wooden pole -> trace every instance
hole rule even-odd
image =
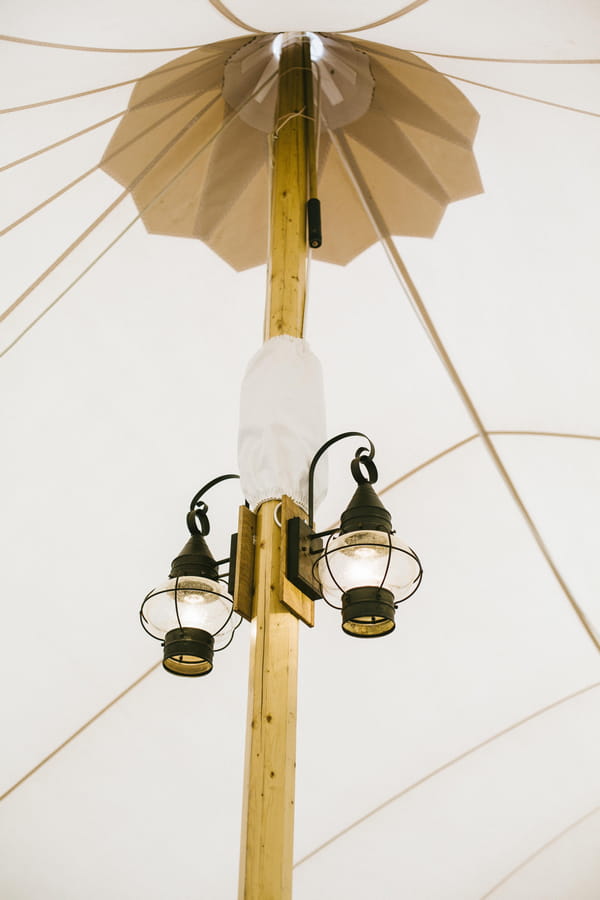
[[[307,128],[309,112],[306,107],[304,72],[305,65],[310,66],[310,39],[298,36],[287,43],[284,35],[279,68],[279,86],[278,103],[272,142],[272,158],[270,242],[265,323],[265,339],[285,334],[301,338],[303,333],[306,285],[307,250],[306,227],[307,175]]]
[[[239,900],[291,900],[292,882],[297,692],[298,619],[282,601],[281,527],[275,519],[277,499],[263,503],[257,513],[255,572],[242,831]],[[303,71],[310,63],[309,39],[285,34],[280,59],[278,104],[273,135],[270,246],[264,340],[285,334],[301,338],[303,333],[307,262],[306,211],[307,189],[306,134],[307,115]]]

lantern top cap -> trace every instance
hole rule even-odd
[[[208,578],[215,581],[218,579],[218,566],[202,534],[192,534],[187,542],[178,555],[172,562],[169,577],[172,578],[180,576],[196,576]]]
[[[381,531],[392,534],[392,523],[390,514],[369,482],[358,483],[357,488],[347,507],[342,514],[340,530],[342,534],[354,531],[367,530]]]
[[[221,482],[232,479],[240,479],[238,474],[225,474],[209,481],[194,496],[190,502],[189,510],[186,516],[186,524],[191,537],[172,563],[169,577],[186,576],[194,576],[205,577],[216,581],[218,577],[218,566],[204,538],[210,533],[210,523],[208,517],[208,505],[200,498],[210,489]]]

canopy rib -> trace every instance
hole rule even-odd
[[[564,697],[540,709],[489,738],[430,773],[401,792],[396,794],[323,844],[294,864],[298,866],[363,821],[431,778],[500,737],[548,711],[599,686],[599,681]],[[0,802],[26,781],[121,699],[159,667],[161,663],[157,663],[144,673],[74,732],[0,796]],[[380,490],[380,494],[385,493],[418,472],[459,448],[478,438],[479,434],[474,434],[455,444],[416,467]],[[600,440],[600,436],[579,435],[563,433],[533,432],[512,432],[494,431],[489,434],[520,434]]]
[[[374,28],[381,25],[386,24],[403,16],[415,9],[425,4],[429,0],[413,0],[413,2],[393,13],[385,17],[364,25],[339,31],[335,31],[327,32],[327,34],[339,34],[354,33]],[[266,34],[270,33],[255,28],[239,18],[220,0],[208,0],[213,7],[230,22],[251,33],[258,34]]]
[[[596,58],[567,59],[553,58],[514,58],[492,57],[484,57],[450,54],[421,50],[410,50],[409,52],[425,56],[430,56],[438,58],[466,61],[524,64],[561,65],[583,65],[596,64],[600,63],[600,59]]]
[[[37,108],[45,107],[75,99],[78,99],[100,93],[137,83],[142,78],[135,78],[92,89],[42,101],[38,101],[28,104],[0,109],[0,115],[11,113],[24,111]]]
[[[427,468],[434,463],[471,442],[479,438],[479,434],[475,433],[449,447],[418,465],[390,483],[377,492],[381,495],[391,490],[411,477],[421,471]]]
[[[486,89],[491,91],[541,104],[547,106],[593,117],[600,118],[600,112],[596,112],[551,101],[512,91],[449,73],[445,73],[426,65],[420,66],[415,62],[404,60],[405,64],[413,66],[438,75],[441,75],[453,81],[457,81]],[[376,45],[371,44],[369,48],[368,52],[378,56],[396,61],[397,58],[378,49]]]
[[[595,815],[600,811],[600,803],[577,819],[552,837],[507,874],[488,891],[481,896],[480,900],[484,900],[490,896],[500,887],[510,880],[516,873],[520,871],[544,851],[585,821]]]
[[[144,129],[136,133],[134,137],[119,145],[117,150],[103,156],[101,162],[93,166],[17,219],[5,227],[0,232],[0,237],[19,225],[57,199],[84,179],[98,170],[102,169],[103,165],[144,137],[176,114],[195,98],[191,98],[173,109]],[[44,152],[96,128],[121,116],[125,113],[149,104],[150,101],[143,101],[112,116],[80,132],[26,157],[22,161]],[[5,166],[0,172],[9,167]]]
[[[108,53],[125,53],[129,54],[138,53],[156,53],[185,51],[198,49],[202,45],[200,44],[185,46],[161,48],[106,48],[86,46],[43,41],[15,36],[0,34],[0,40],[2,41],[22,44],[26,45],[57,49],[89,52]]]
[[[555,701],[537,710],[507,727],[499,731],[445,763],[390,797],[350,824],[301,858],[294,865],[294,869],[309,860],[336,841],[363,823],[427,782],[499,739],[572,700],[594,690],[600,686],[600,682],[595,682]]]
[[[253,27],[239,18],[220,0],[208,0],[214,9],[230,22],[235,25],[248,32],[255,34],[266,34],[268,33]]]
[[[396,20],[428,2],[428,0],[414,0],[414,2],[387,16],[364,25],[353,28],[345,29],[343,31],[329,32],[336,34],[354,33],[374,28],[378,26],[383,25]]]
[[[215,97],[188,121],[161,149],[127,186],[77,238],[17,297],[15,301],[0,314],[0,322],[4,321],[84,240],[107,218],[142,180],[157,165],[179,140],[184,135],[192,128],[206,111],[219,99]],[[180,109],[192,103],[197,98],[193,97],[185,100]]]
[[[138,84],[159,76],[164,77],[164,69],[160,69],[154,70],[142,76],[84,91],[42,101],[38,101],[28,104],[0,109],[0,114],[5,114],[43,107],[76,99],[115,89],[132,84]],[[197,61],[191,61],[170,67],[171,71],[198,65]]]
[[[421,463],[387,485],[378,492],[380,495],[389,491],[415,474],[423,470],[458,449],[479,438],[479,434],[475,433],[451,446]],[[571,433],[550,432],[540,431],[524,431],[488,430],[488,435],[531,436],[538,436],[600,441],[600,436],[575,434]]]
[[[9,351],[15,347],[30,330],[44,318],[46,314],[78,284],[83,278],[124,236],[140,219],[144,211],[152,205],[150,204],[144,210],[134,217],[100,253],[69,283],[65,289],[28,324],[0,353],[0,358],[4,357]],[[158,199],[160,195],[156,195],[154,201]]]
[[[600,441],[600,436],[583,434],[543,431],[520,430],[488,430],[488,434],[493,435],[539,436],[580,439],[585,440]]]
[[[42,155],[65,144],[97,129],[124,115],[130,110],[126,108],[112,115],[68,136],[17,159],[0,167],[0,173],[8,170]]]
[[[115,53],[154,53],[188,51],[198,49],[202,44],[177,47],[163,48],[104,48],[47,42],[24,38],[16,36],[0,35],[0,40],[32,46],[90,52]],[[548,58],[525,58],[483,57],[443,53],[423,50],[409,50],[408,52],[440,58],[473,61],[501,63],[534,64],[595,64],[600,63],[600,59],[594,58],[570,59]],[[327,32],[327,34],[348,34],[370,29],[401,17],[428,0],[416,0],[416,2],[385,18],[364,26],[337,32]],[[268,34],[244,23],[239,19],[220,2],[211,0],[212,6],[232,22],[252,33],[261,34]]]
[[[220,127],[198,150],[188,161],[159,191],[138,213],[128,224],[84,269],[78,276],[13,339],[0,353],[0,359],[17,345],[20,341],[106,254],[133,226],[170,188],[196,161],[220,135],[235,119],[247,104],[263,89],[264,85],[276,77],[278,73],[274,73],[263,85],[246,98],[241,104],[226,117]],[[218,95],[204,107],[197,115],[198,117],[218,100]],[[127,190],[114,202],[113,206],[117,204],[129,190]],[[146,169],[153,165],[159,160],[155,157]],[[0,321],[10,312],[6,309],[4,314],[0,317]],[[168,144],[169,148],[177,138],[177,136]],[[190,122],[186,127],[186,131],[194,122]],[[160,155],[168,151],[164,147]],[[43,277],[50,273],[48,269]],[[136,176],[136,181],[143,176]],[[80,235],[79,242],[84,238]],[[55,261],[54,268],[59,263]],[[12,305],[13,309],[17,301]],[[29,291],[34,290],[31,286]]]
[[[422,326],[460,397],[496,469],[518,508],[530,532],[570,605],[596,648],[600,652],[600,639],[570,590],[553,559],[498,453],[467,390],[456,369],[420,294],[399,254],[385,221],[363,177],[344,135],[328,130],[329,136],[336,149],[376,234],[384,249],[394,272]]]
[[[0,167],[0,173],[30,160],[59,147],[100,127],[128,113],[156,104],[154,97],[149,97],[122,110],[81,130],[70,135]],[[145,135],[153,128],[162,123],[181,109],[183,107],[179,107],[157,121],[154,125],[139,133]],[[156,74],[164,74],[158,70],[147,75],[148,78]],[[113,158],[114,154],[103,157],[103,161]],[[137,83],[144,82],[145,78],[133,80]],[[127,142],[120,149],[130,146],[131,142]],[[191,63],[185,65],[196,65],[198,63]],[[192,97],[187,102],[192,102]],[[172,69],[182,68],[178,66]]]
[[[0,801],[4,800],[53,758],[86,730],[104,714],[132,691],[136,687],[161,666],[161,662],[156,663],[110,701],[59,745],[42,759],[39,763],[31,769],[0,796]]]

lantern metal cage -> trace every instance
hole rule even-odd
[[[228,647],[243,618],[236,612],[228,587],[229,572],[219,572],[220,568],[230,562],[229,558],[216,562],[204,540],[210,529],[207,513],[208,507],[200,498],[208,490],[219,482],[240,476],[224,475],[209,482],[192,499],[186,521],[190,538],[178,556],[172,563],[168,581],[146,594],[140,610],[140,622],[145,631],[152,637],[163,642],[163,665],[166,670],[178,675],[193,676],[207,675],[212,669],[214,654]]]
[[[412,548],[398,540],[392,526],[391,516],[371,486],[379,479],[374,460],[375,447],[368,437],[369,447],[359,447],[350,466],[357,488],[349,504],[342,514],[339,527],[314,533],[314,471],[321,456],[333,443],[351,436],[367,437],[359,432],[347,432],[333,438],[321,447],[313,459],[309,471],[309,524],[297,519],[291,520],[288,527],[288,547],[287,568],[288,578],[308,596],[314,599],[323,598],[329,606],[342,611],[342,629],[354,637],[376,637],[391,633],[395,627],[395,611],[400,603],[412,596],[421,584],[423,571],[419,558]]]
[[[329,606],[342,611],[342,628],[346,633],[359,637],[375,637],[390,633],[395,629],[394,614],[399,605],[414,594],[420,585],[423,573],[419,558],[413,549],[397,540],[394,532],[370,531],[344,532],[337,530],[328,536],[324,549],[313,564],[313,569],[321,587],[322,597]],[[338,560],[345,556],[346,579],[340,574]],[[404,577],[393,577],[393,569],[404,569]],[[333,602],[334,598],[341,600],[340,604]],[[399,559],[394,559],[395,554],[400,554]],[[375,583],[365,584],[366,579]]]

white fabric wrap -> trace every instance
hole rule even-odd
[[[321,365],[304,340],[285,335],[269,339],[249,362],[242,385],[238,453],[238,459],[242,490],[252,509],[256,509],[264,501],[288,495],[304,509],[308,510],[308,469],[313,456],[326,439],[324,390]],[[323,459],[317,467],[315,483],[315,505],[324,497],[327,487],[327,466]]]

